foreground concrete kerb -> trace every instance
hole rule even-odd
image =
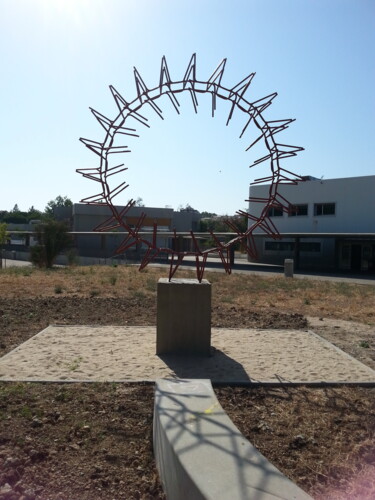
[[[155,458],[160,477],[168,500],[274,500],[278,499],[293,500],[306,500],[311,498],[278,470],[245,439],[221,407],[214,394],[210,380],[200,379],[160,379],[156,381],[153,438]]]
[[[211,340],[211,285],[206,279],[200,282],[196,279],[173,279],[169,281],[166,277],[158,280],[157,293],[157,331],[156,354],[186,354],[209,355]]]

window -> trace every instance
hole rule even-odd
[[[295,248],[295,243],[291,241],[290,242],[280,241],[265,241],[265,251],[284,252],[293,252]],[[321,242],[300,242],[299,249],[301,253],[308,252],[318,253],[321,252]]]
[[[294,242],[290,242],[270,241],[265,241],[265,250],[271,251],[284,252],[290,252],[294,250]]]
[[[308,214],[308,204],[297,204],[295,205],[291,205],[289,209],[289,216],[307,216]]]
[[[335,203],[317,203],[315,204],[314,205],[314,214],[315,216],[328,215],[335,215]]]
[[[268,217],[276,217],[283,216],[283,210],[277,206],[271,206],[268,210],[268,214],[267,212]]]

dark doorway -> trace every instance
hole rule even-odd
[[[362,246],[359,244],[352,244],[351,247],[351,270],[361,270],[361,266]]]

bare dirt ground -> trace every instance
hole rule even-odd
[[[164,498],[155,467],[152,450],[153,385],[125,384],[31,384],[2,382],[0,386],[0,500],[40,500],[153,499]],[[346,387],[326,388],[241,388],[221,387],[216,389],[219,400],[237,426],[266,457],[316,499],[375,499],[375,388]],[[0,270],[0,355],[5,354],[50,324],[154,325],[156,321],[156,284],[159,277],[165,277],[165,271],[151,268],[140,274],[134,267],[90,267],[41,271],[28,268]],[[206,273],[213,287],[212,324],[216,327],[247,328],[310,328],[375,370],[375,287],[341,283],[244,275],[227,276],[220,273]],[[192,273],[182,272],[181,277],[195,277]]]

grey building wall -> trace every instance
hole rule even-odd
[[[199,231],[200,222],[201,218],[200,213],[194,210],[195,211],[185,210],[173,213],[173,228],[175,228],[177,232],[182,231],[180,232],[190,231],[190,230],[194,231]]]
[[[200,217],[199,212],[184,210],[179,212],[175,212],[170,208],[146,207],[132,207],[126,214],[126,221],[130,226],[134,226],[137,222],[142,213],[147,214],[141,231],[152,231],[154,222],[156,222],[158,230],[157,246],[161,248],[173,248],[174,244],[170,236],[163,236],[163,231],[168,232],[175,230],[179,232],[199,231]],[[113,234],[75,235],[75,243],[80,255],[94,257],[108,258],[113,256],[126,235],[122,228],[118,228]],[[74,204],[72,208],[72,231],[77,232],[91,232],[99,225],[103,223],[111,217],[111,210],[106,206],[98,206],[82,204]],[[140,258],[143,252],[147,249],[147,245],[137,244],[130,248],[127,252],[129,258]],[[118,206],[116,211],[120,212],[124,207]],[[153,237],[149,235],[144,237],[149,240]]]
[[[74,204],[72,208],[73,224],[72,231],[92,231],[95,227],[104,222],[111,216],[111,210],[106,206],[98,206],[82,204]],[[146,213],[148,219],[159,219],[163,220],[167,219],[172,221],[173,217],[173,209],[164,208],[142,207],[136,207],[131,208],[127,213],[126,216],[132,218],[139,218],[142,213]],[[125,207],[117,206],[116,209],[119,212]],[[171,229],[167,225],[166,228]]]

